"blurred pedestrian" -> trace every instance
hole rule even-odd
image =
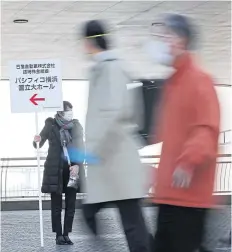
[[[218,142],[220,119],[219,104],[212,78],[199,67],[194,60],[191,51],[196,44],[196,34],[193,25],[187,17],[176,14],[170,14],[163,17],[160,22],[154,23],[152,33],[154,40],[149,43],[146,48],[154,62],[162,64],[173,69],[173,73],[164,85],[163,95],[161,103],[161,108],[157,122],[158,134],[158,138],[154,139],[153,143],[163,142],[160,163],[156,174],[155,193],[154,202],[158,204],[158,217],[154,248],[154,252],[194,252],[200,249],[207,210],[212,207],[212,196],[213,192]]]
[[[72,103],[65,101],[63,102],[64,110],[56,113],[55,118],[47,118],[44,127],[39,135],[34,137],[34,141],[33,144],[35,148],[38,142],[40,149],[48,139],[49,145],[48,153],[44,167],[44,171],[42,187],[42,193],[50,193],[51,195],[52,230],[56,233],[56,245],[73,245],[73,242],[69,239],[69,234],[72,230],[73,221],[75,212],[75,206],[77,189],[68,185],[70,177],[77,177],[77,173],[79,172],[83,174],[83,163],[73,163],[69,164],[69,160],[63,158],[67,154],[62,152],[67,148],[75,148],[83,150],[84,146],[83,141],[83,130],[81,125],[77,119],[73,119]],[[62,205],[62,193],[65,193],[65,207],[64,228],[62,229],[61,219]]]
[[[145,170],[140,161],[138,150],[141,144],[138,139],[137,130],[137,126],[133,115],[136,110],[133,106],[127,90],[127,86],[131,81],[129,76],[123,68],[122,63],[114,52],[110,48],[109,34],[103,23],[99,21],[90,21],[85,24],[83,33],[85,49],[95,63],[90,74],[90,80],[88,104],[88,109],[86,119],[86,152],[95,155],[99,158],[99,163],[95,164],[88,164],[86,187],[87,197],[83,209],[84,216],[89,227],[94,234],[98,234],[96,219],[96,215],[101,208],[107,203],[113,203],[119,210],[125,235],[131,252],[149,252],[149,237],[143,216],[140,204],[140,200],[146,193],[145,174]]]

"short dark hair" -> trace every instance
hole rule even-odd
[[[86,39],[87,38],[95,40],[96,44],[100,49],[104,50],[108,50],[109,48],[109,42],[107,37],[108,33],[108,31],[105,25],[102,21],[98,20],[92,20],[87,22],[86,22],[83,28],[83,35]],[[98,37],[93,37],[95,36],[100,36]],[[94,38],[91,38],[92,37]]]
[[[72,109],[73,107],[73,106],[70,102],[66,101],[63,101],[63,107],[64,111],[67,111],[68,108]]]

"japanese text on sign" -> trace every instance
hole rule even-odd
[[[48,111],[61,111],[63,108],[62,81],[61,68],[61,64],[60,60],[54,59],[38,59],[34,60],[9,61],[10,75],[10,83],[11,105],[11,109],[12,113],[26,113]]]
[[[55,68],[55,64],[53,63],[49,63],[47,64],[20,64],[16,65],[16,69],[19,70],[23,70],[22,73],[25,74],[39,74],[43,73],[47,74],[50,73],[49,69],[53,69]]]
[[[15,83],[16,84],[18,84],[18,87],[19,91],[25,91],[38,90],[42,90],[43,88],[50,89],[54,89],[56,84],[58,83],[58,77],[56,76],[47,76],[49,77],[31,78],[16,78]]]

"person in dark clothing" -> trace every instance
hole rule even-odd
[[[69,237],[69,233],[72,231],[72,227],[75,210],[75,205],[77,189],[67,186],[70,178],[70,174],[74,176],[77,175],[79,169],[79,175],[83,174],[84,170],[82,163],[73,163],[69,164],[64,157],[64,146],[68,148],[75,148],[83,150],[84,146],[83,139],[83,130],[78,120],[73,119],[72,104],[64,100],[64,111],[56,113],[55,118],[50,118],[46,119],[44,127],[39,135],[34,137],[33,146],[34,144],[35,149],[38,142],[40,149],[48,139],[49,145],[48,154],[44,166],[44,170],[42,188],[42,193],[50,193],[51,195],[52,230],[56,233],[56,244],[59,245],[74,245],[73,244]],[[62,233],[61,215],[62,207],[62,193],[65,193],[65,207],[64,228]]]

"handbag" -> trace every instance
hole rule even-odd
[[[70,176],[69,179],[67,186],[68,187],[73,188],[77,190],[79,187],[80,183],[80,179],[78,173],[79,173],[79,169],[78,172],[76,176],[72,176],[70,172]],[[71,163],[67,148],[65,143],[63,144],[63,148],[64,156],[66,157],[69,167],[73,166],[71,164]]]

